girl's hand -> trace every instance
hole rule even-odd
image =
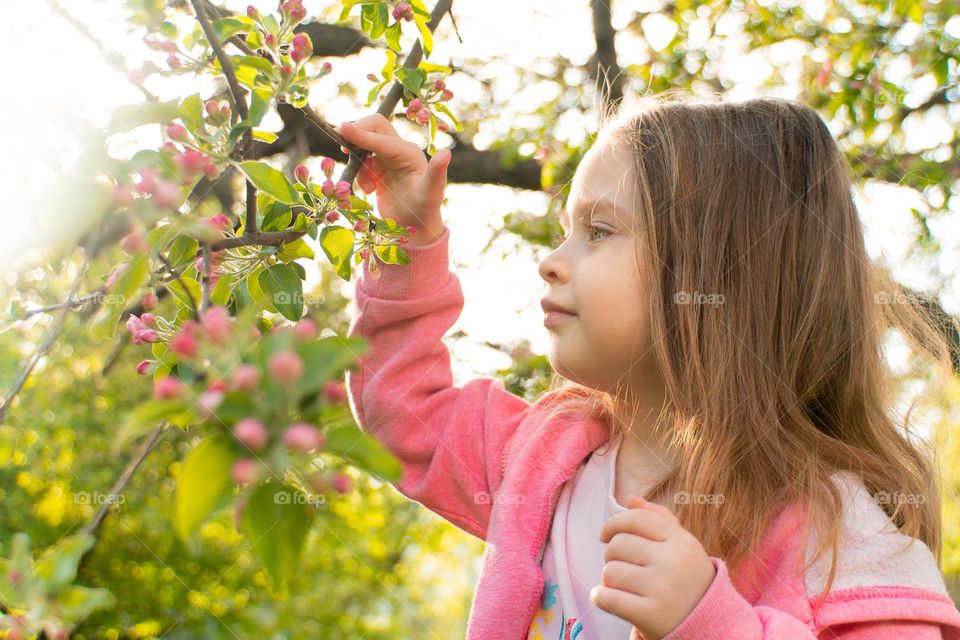
[[[628,510],[611,516],[601,529],[600,540],[606,543],[605,564],[601,577],[601,584],[591,589],[590,598],[596,606],[633,624],[646,640],[659,639],[677,627],[696,605],[713,581],[716,571],[700,541],[680,525],[674,514],[667,508],[631,495],[627,504]]]
[[[431,243],[444,233],[440,209],[443,200],[447,169],[451,154],[449,150],[440,150],[428,162],[422,149],[417,145],[400,137],[388,119],[377,112],[353,122],[344,122],[334,130],[351,143],[371,152],[365,159],[357,175],[357,184],[367,193],[377,193],[377,209],[382,217],[389,217],[404,226],[414,226],[418,232],[410,238],[408,245],[417,246]]]

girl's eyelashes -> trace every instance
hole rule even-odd
[[[591,242],[595,242],[599,240],[595,238],[594,234],[598,232],[603,234],[612,235],[611,231],[602,227],[599,227],[589,223],[584,223],[583,226],[587,232]],[[562,242],[569,240],[571,234],[565,231],[565,233],[562,238]]]
[[[593,234],[597,232],[601,232],[609,235],[612,233],[606,229],[592,225],[586,224],[585,226],[590,234],[591,241],[595,241]]]

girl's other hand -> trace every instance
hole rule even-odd
[[[428,162],[423,151],[418,145],[399,136],[389,120],[378,112],[353,122],[344,122],[334,130],[352,144],[372,152],[365,159],[357,175],[357,184],[367,193],[376,193],[378,211],[382,217],[393,219],[403,226],[414,226],[418,231],[408,241],[408,246],[419,246],[431,243],[443,234],[443,226],[440,210],[444,195],[447,169],[452,152],[445,149],[439,151]]]

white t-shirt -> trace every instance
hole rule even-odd
[[[535,614],[528,631],[528,640],[629,640],[632,628],[630,623],[593,605],[589,592],[600,583],[606,545],[599,539],[601,527],[612,515],[626,510],[614,497],[616,461],[620,440],[601,447],[605,454],[594,451],[573,477],[566,483],[559,497],[549,537],[541,563],[545,583],[539,611]]]

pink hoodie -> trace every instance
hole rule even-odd
[[[464,530],[486,541],[483,567],[476,587],[467,628],[467,640],[523,640],[539,604],[545,582],[539,565],[560,491],[591,452],[609,438],[608,427],[592,417],[543,419],[542,411],[555,396],[547,392],[534,405],[505,390],[500,379],[477,378],[460,387],[453,386],[449,351],[441,340],[461,314],[464,300],[459,278],[449,270],[449,228],[430,245],[404,248],[411,258],[409,265],[383,265],[379,280],[371,277],[365,261],[356,281],[349,335],[366,338],[369,348],[356,370],[347,372],[350,405],[359,426],[391,450],[403,463],[404,471],[395,488]],[[930,551],[918,539],[903,556],[892,556],[892,543],[906,538],[851,531],[848,559],[840,564],[836,584],[819,608],[813,599],[822,583],[822,565],[803,574],[797,564],[800,554],[799,510],[784,509],[750,559],[732,576],[723,559],[711,557],[717,571],[713,582],[691,613],[662,640],[801,639],[960,639],[960,612],[948,596]],[[881,512],[864,491],[854,502],[848,521],[858,528]],[[631,640],[643,638],[635,628]],[[747,576],[758,578],[751,589]]]

